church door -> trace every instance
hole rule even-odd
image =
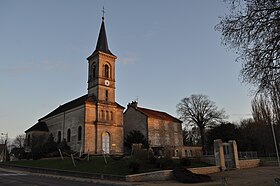
[[[109,154],[110,152],[110,136],[108,132],[104,132],[103,134],[102,132],[102,149],[104,154]]]

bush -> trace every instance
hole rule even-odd
[[[138,173],[138,172],[140,168],[140,163],[138,161],[134,160],[132,160],[129,164],[129,169],[131,173]]]
[[[158,161],[156,162],[157,166],[158,167],[162,169],[172,169],[174,165],[173,160],[170,158],[161,158],[156,160]]]
[[[141,160],[145,160],[149,159],[154,156],[152,151],[150,151],[146,149],[141,149],[139,150],[134,153],[134,157],[137,159]]]
[[[180,161],[180,165],[183,166],[190,166],[191,165],[191,161],[190,160],[186,158],[182,158]]]
[[[157,158],[155,156],[151,156],[149,159],[149,162],[152,164],[156,164],[157,162]]]

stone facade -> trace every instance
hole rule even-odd
[[[36,135],[43,136],[46,138],[50,135],[53,136],[56,142],[61,142],[64,138],[73,151],[81,151],[85,153],[96,154],[123,154],[123,113],[124,107],[115,102],[115,65],[117,57],[111,53],[108,46],[105,28],[104,18],[102,18],[102,22],[95,51],[87,58],[88,62],[88,94],[85,95],[62,105],[39,120],[39,123],[44,125],[46,129],[43,130],[39,127],[34,127],[36,124],[26,131],[27,137],[32,138]]]
[[[124,114],[124,134],[125,136],[131,132],[131,131],[136,130],[140,131],[145,137],[148,141],[150,147],[156,149],[164,148],[172,151],[170,156],[178,156],[181,154],[181,150],[183,145],[182,122],[178,119],[164,112],[143,108],[137,106],[137,102],[131,102],[128,106]]]

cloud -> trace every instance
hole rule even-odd
[[[124,55],[120,57],[120,61],[124,64],[132,64],[136,62],[137,60],[136,56],[133,54],[124,54]]]

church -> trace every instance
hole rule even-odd
[[[117,57],[109,50],[105,28],[104,17],[102,17],[102,22],[96,46],[96,48],[91,55],[87,58],[88,62],[88,93],[78,98],[64,104],[60,106],[45,116],[39,119],[37,123],[27,130],[26,129],[27,149],[32,145],[32,138],[35,139],[35,137],[53,135],[55,142],[61,142],[64,138],[73,151],[80,151],[92,154],[123,154],[123,141],[124,137],[123,126],[123,113],[124,107],[119,104],[115,101],[115,65]]]
[[[150,146],[155,150],[172,146],[173,156],[178,156],[178,152],[182,150],[183,144],[182,121],[164,112],[138,107],[136,101],[129,104],[127,109],[124,113],[125,108],[115,101],[115,65],[117,57],[109,50],[105,28],[104,17],[102,17],[102,21],[96,47],[92,54],[87,58],[88,62],[88,90],[87,94],[66,103],[60,106],[45,116],[39,119],[37,123],[25,131],[26,135],[26,145],[25,150],[30,152],[34,141],[39,141],[40,138],[45,140],[51,135],[57,143],[65,140],[72,150],[94,155],[107,154],[124,154],[124,138],[130,131],[135,130],[141,131],[149,142]]]

